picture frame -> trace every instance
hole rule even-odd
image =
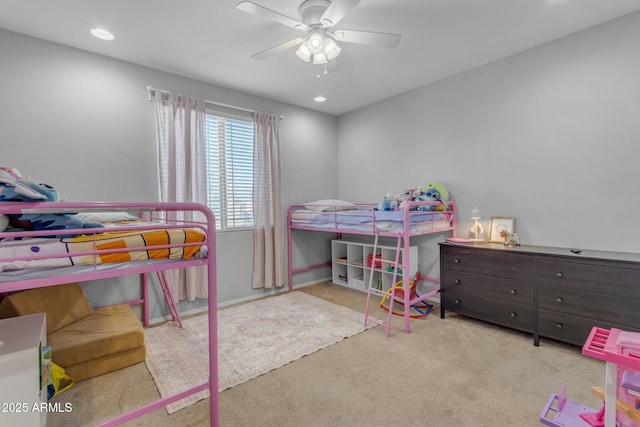
[[[504,243],[504,238],[500,236],[500,232],[503,230],[510,234],[514,233],[515,217],[497,216],[490,217],[489,234],[489,242],[498,243]]]

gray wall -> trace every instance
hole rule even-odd
[[[17,167],[22,173],[52,185],[58,189],[63,199],[74,201],[158,201],[154,107],[147,99],[146,85],[250,109],[284,115],[281,125],[281,135],[285,205],[337,195],[337,119],[333,116],[304,109],[167,73],[6,31],[0,30],[0,142],[2,153],[0,164]],[[223,232],[217,235],[219,299],[222,303],[264,295],[264,291],[251,289],[253,245],[252,232]],[[121,286],[102,286],[103,282],[85,284],[85,288],[92,304],[117,303],[124,295],[137,293],[136,278],[115,279]],[[200,303],[181,302],[181,310],[187,311],[201,307]],[[164,316],[163,304],[157,304],[151,317]],[[317,279],[318,274],[300,278],[298,282]],[[301,252],[297,259],[304,263],[305,252]],[[324,270],[319,276],[327,277],[331,274]],[[328,259],[328,246],[323,255]]]
[[[378,201],[386,192],[394,193],[435,180],[445,183],[458,206],[459,236],[469,237],[471,208],[480,208],[486,228],[489,216],[514,216],[516,229],[522,241],[529,244],[635,252],[640,251],[640,200],[638,196],[640,141],[640,13],[636,13],[381,102],[339,117],[338,130],[339,198],[358,202]],[[421,243],[421,267],[423,274],[431,268],[440,237]]]
[[[522,241],[532,244],[638,252],[640,200],[637,196],[640,113],[640,13],[636,13],[342,116],[334,117],[0,30],[0,89],[0,134],[3,150],[2,164],[15,165],[25,173],[55,185],[69,200],[146,201],[157,200],[153,109],[146,99],[147,85],[252,109],[283,114],[282,135],[285,204],[332,197],[358,202],[376,202],[385,194],[437,180],[446,184],[459,208],[459,236],[469,236],[471,208],[481,209],[486,227],[490,216],[513,216]],[[250,289],[252,242],[251,233],[239,232],[218,235],[219,297],[222,302],[250,298],[263,293]],[[295,264],[328,260],[328,236],[304,234],[294,242]],[[420,268],[423,274],[437,275],[437,244],[444,236],[438,235],[420,239]],[[101,303],[120,298],[127,287],[106,287],[94,283],[86,285]],[[319,275],[301,275],[295,283],[317,279]]]

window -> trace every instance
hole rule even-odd
[[[205,121],[206,156],[207,178],[207,206],[213,210],[216,217],[216,230],[224,230],[244,229],[253,227],[254,222],[253,217],[252,191],[253,179],[253,149],[254,127],[253,121],[219,116],[207,113]]]

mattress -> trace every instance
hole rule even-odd
[[[404,231],[404,211],[378,211],[370,209],[358,209],[335,212],[320,212],[312,210],[301,209],[292,211],[290,216],[291,224],[295,227],[305,227],[323,229],[356,230],[363,231],[376,229],[380,231],[391,232]],[[422,232],[446,228],[450,227],[451,214],[447,212],[433,211],[410,211],[409,216],[410,232]]]
[[[206,256],[205,232],[198,228],[179,228],[175,227],[161,228],[156,224],[139,221],[128,221],[126,222],[105,224],[106,231],[100,233],[63,238],[11,238],[0,240],[0,271],[6,271],[39,268],[62,267],[84,265],[95,265],[146,260],[180,260]],[[197,245],[181,246],[180,245],[202,243]],[[173,247],[165,247],[169,245],[178,245]]]

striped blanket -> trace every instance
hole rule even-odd
[[[143,230],[135,229],[141,225],[151,225],[140,221],[126,223],[132,230],[120,231],[108,231],[92,235],[86,235],[63,238],[38,238],[6,239],[0,242],[0,271],[14,270],[38,267],[56,267],[76,265],[87,265],[136,261],[154,259],[167,259],[178,260],[206,256],[205,234],[201,229],[188,228],[148,229]],[[203,243],[195,246],[179,246],[187,243]],[[113,227],[122,227],[123,223],[105,225]],[[172,247],[167,245],[177,245]]]

